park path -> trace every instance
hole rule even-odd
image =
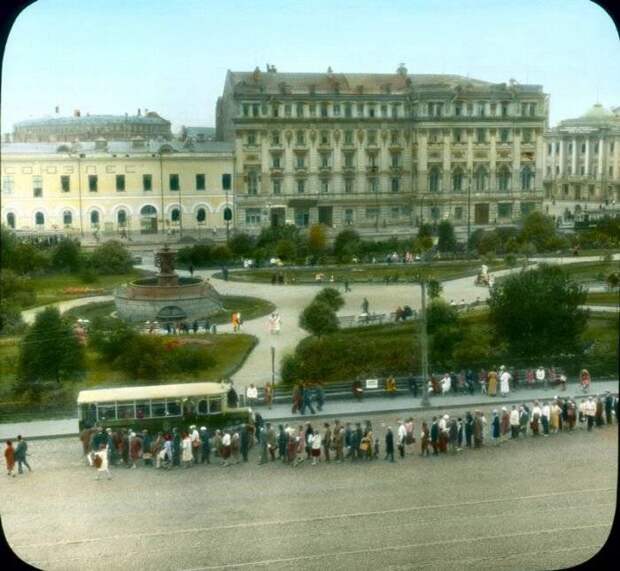
[[[113,301],[114,297],[111,295],[103,295],[101,296],[93,296],[73,299],[49,304],[36,307],[22,311],[21,315],[24,322],[29,325],[34,322],[36,315],[48,307],[57,307],[61,313],[63,313],[71,309],[92,303],[96,303]]]

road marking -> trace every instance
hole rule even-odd
[[[48,547],[66,545],[71,545],[130,538],[141,538],[187,534],[223,530],[231,530],[248,528],[299,524],[376,516],[446,508],[466,507],[481,504],[535,500],[550,497],[563,496],[583,492],[589,494],[616,491],[616,488],[600,488],[591,490],[565,491],[553,492],[527,496],[487,499],[447,504],[436,504],[375,511],[358,512],[337,514],[316,516],[305,518],[263,521],[251,521],[219,526],[209,526],[193,528],[166,530],[151,532],[122,534],[114,536],[110,535],[102,537],[16,545],[16,548]]]
[[[609,529],[609,524],[593,524],[593,525],[564,528],[557,527],[539,530],[509,534],[496,535],[480,537],[445,540],[432,542],[414,543],[365,549],[333,552],[287,558],[264,560],[208,566],[184,569],[183,571],[203,571],[213,569],[235,568],[253,566],[259,566],[271,565],[281,563],[290,563],[332,557],[336,557],[374,553],[380,553],[390,551],[397,551],[421,547],[430,547],[434,546],[443,547],[449,544],[456,544],[468,542],[493,540],[506,538],[530,536],[545,533],[555,533],[567,531],[581,531],[586,529],[599,528],[604,527]]]

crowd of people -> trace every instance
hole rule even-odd
[[[249,452],[254,447],[258,447],[259,465],[279,461],[294,467],[306,462],[316,465],[322,462],[369,461],[381,458],[390,462],[407,455],[436,456],[479,448],[489,443],[496,446],[508,440],[517,440],[529,437],[541,437],[578,430],[588,431],[617,423],[620,416],[619,399],[608,391],[604,394],[580,399],[556,397],[547,401],[536,401],[493,410],[489,418],[479,409],[460,416],[438,414],[429,421],[425,419],[417,425],[413,417],[397,420],[394,426],[381,425],[382,438],[369,420],[355,423],[336,420],[315,427],[309,422],[295,426],[289,423],[280,423],[277,427],[257,416],[254,424],[245,424],[236,428],[211,431],[204,426],[197,428],[194,424],[186,431],[174,428],[169,432],[151,435],[146,429],[140,432],[99,428],[82,432],[83,452],[89,464],[97,468],[97,480],[102,474],[111,479],[110,466],[136,469],[140,465],[157,469],[185,468],[205,464],[231,465],[249,461]]]

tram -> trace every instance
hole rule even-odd
[[[77,398],[79,431],[97,426],[115,428],[130,428],[136,430],[167,431],[175,427],[185,429],[192,424],[209,426],[211,428],[225,428],[254,422],[254,415],[250,408],[228,408],[227,397],[231,385],[226,383],[201,382],[161,385],[111,388],[81,390]]]

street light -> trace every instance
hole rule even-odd
[[[470,247],[471,225],[471,181],[472,175],[470,170],[468,173],[467,204],[467,235],[466,248],[467,256],[469,259],[470,251]]]
[[[429,407],[430,403],[428,391],[428,378],[429,374],[428,359],[427,317],[426,312],[426,282],[423,278],[419,281],[421,289],[421,342],[422,372],[422,381],[423,385],[422,390],[422,396],[421,407]]]

